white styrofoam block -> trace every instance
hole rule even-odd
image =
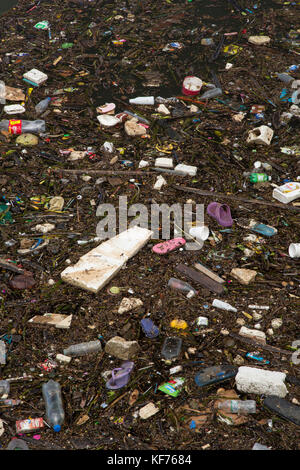
[[[197,171],[197,167],[195,166],[188,165],[182,164],[178,164],[174,169],[174,170],[186,175],[192,176],[196,176]]]
[[[3,108],[5,113],[8,114],[20,114],[25,112],[26,111],[24,107],[24,106],[18,104],[14,104],[12,105],[8,105]]]
[[[61,274],[62,280],[77,287],[96,293],[112,279],[127,261],[139,251],[147,242],[151,237],[153,232],[147,229],[135,226],[104,242],[97,247],[81,257],[75,265],[67,267]]]
[[[81,258],[74,266],[70,266],[61,273],[62,280],[76,287],[79,287],[92,292],[96,293],[112,279],[122,267],[124,263],[124,261],[120,259],[106,257],[102,255],[94,255],[90,256],[89,253]]]
[[[148,242],[151,237],[153,233],[152,231],[138,226],[135,226],[131,228],[122,232],[118,235],[106,241],[94,250],[104,255],[108,255],[111,257],[119,256],[123,257],[127,257],[126,261],[133,256]]]
[[[38,85],[39,85],[45,82],[48,78],[48,76],[44,73],[36,69],[31,69],[30,71],[26,72],[23,76],[23,78],[35,83]]]
[[[173,168],[173,160],[172,158],[160,157],[155,159],[155,167],[166,168]]]
[[[274,132],[270,127],[263,125],[261,126],[256,128],[250,131],[249,132],[247,140],[247,143],[257,143],[261,144],[270,145]]]
[[[264,332],[262,331],[258,331],[254,329],[250,329],[244,326],[242,326],[239,332],[239,335],[256,341],[262,344],[266,344],[266,336]]]
[[[284,382],[286,374],[281,372],[271,371],[255,368],[243,366],[238,368],[238,372],[235,378],[236,385],[238,390],[242,392],[248,393],[252,393],[262,395],[273,395],[278,396],[284,398],[288,392]]]

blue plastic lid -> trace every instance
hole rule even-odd
[[[58,425],[54,425],[53,428],[53,429],[55,432],[59,432],[61,430],[61,426],[57,424]]]

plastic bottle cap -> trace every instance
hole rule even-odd
[[[55,425],[54,424],[53,429],[55,432],[59,432],[61,430],[61,426],[59,425]]]

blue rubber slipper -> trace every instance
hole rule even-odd
[[[154,324],[152,320],[148,318],[143,318],[140,323],[144,333],[146,336],[147,337],[152,339],[157,337],[159,334],[159,330],[157,326],[155,325]]]

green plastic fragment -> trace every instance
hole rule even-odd
[[[62,49],[67,49],[73,47],[74,44],[72,43],[63,43],[61,46]]]
[[[0,204],[0,224],[3,225],[7,222],[9,223],[13,223],[14,221],[10,212],[9,213],[10,206],[8,206],[5,204]]]

